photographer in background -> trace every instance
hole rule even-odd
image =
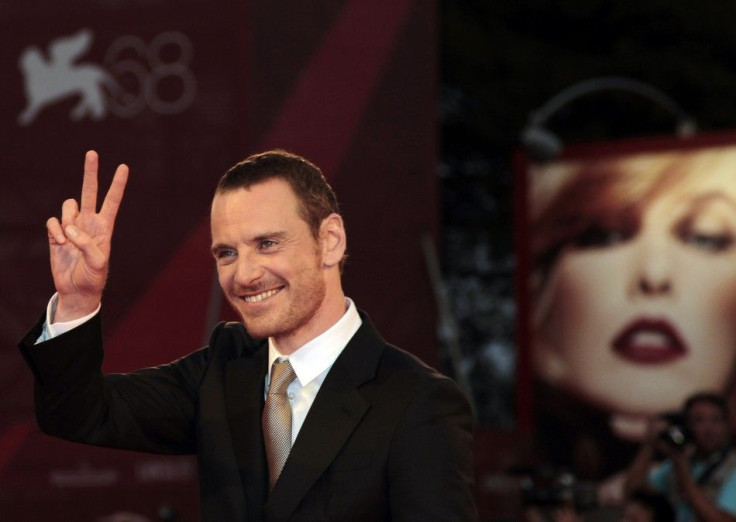
[[[665,494],[675,508],[678,522],[698,521],[703,522],[736,521],[736,451],[732,448],[726,403],[720,396],[710,393],[699,393],[688,398],[683,409],[684,426],[677,426],[660,417],[651,421],[649,427],[649,436],[628,471],[625,485],[627,494],[644,487]],[[657,464],[653,461],[660,455],[665,455],[665,460]]]

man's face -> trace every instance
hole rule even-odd
[[[327,328],[324,309],[326,288],[321,245],[312,235],[308,225],[298,214],[298,201],[287,181],[276,178],[262,182],[247,189],[239,189],[215,195],[211,212],[212,252],[216,260],[219,282],[228,300],[240,315],[249,333],[256,338],[272,337],[281,344],[299,346]]]
[[[720,450],[727,445],[729,438],[729,429],[727,421],[719,408],[707,402],[696,402],[691,407],[688,413],[688,424],[693,434],[697,451],[702,454],[707,455]]]

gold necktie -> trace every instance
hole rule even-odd
[[[272,366],[270,385],[264,408],[262,420],[262,426],[269,472],[269,484],[272,489],[281,472],[291,447],[291,409],[286,389],[296,376],[288,360],[283,361],[275,360]]]

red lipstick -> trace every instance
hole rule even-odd
[[[641,364],[662,364],[670,362],[685,356],[688,350],[676,328],[669,321],[662,319],[639,319],[629,324],[614,340],[613,349],[618,355],[630,361]]]

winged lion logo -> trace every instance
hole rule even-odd
[[[95,120],[103,119],[107,112],[104,87],[114,90],[116,85],[115,81],[102,67],[86,62],[75,63],[77,59],[89,50],[92,42],[92,31],[85,28],[72,35],[58,38],[52,41],[49,46],[49,57],[45,57],[37,46],[26,47],[19,58],[19,66],[24,75],[24,82],[27,106],[18,117],[18,124],[25,126],[29,125],[45,107],[71,97],[77,96],[81,99],[73,108],[70,115],[73,121],[77,121],[87,116]]]

